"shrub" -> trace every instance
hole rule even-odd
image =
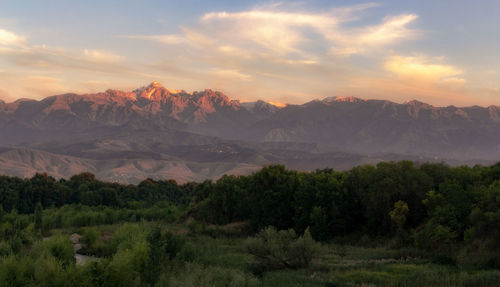
[[[125,223],[116,231],[111,239],[107,244],[108,254],[114,254],[121,250],[132,249],[137,244],[144,242],[146,242],[146,238],[148,234],[144,224],[135,224]]]
[[[67,236],[61,235],[56,235],[49,239],[50,240],[40,241],[35,247],[34,254],[36,254],[36,257],[44,257],[49,254],[66,265],[74,264],[74,258],[73,247],[71,242]]]
[[[100,233],[94,228],[89,228],[84,231],[84,232],[81,240],[83,244],[85,244],[87,248],[94,248],[96,243],[100,241]]]
[[[43,257],[38,259],[35,263],[34,268],[34,278],[38,286],[61,286],[61,276],[64,272],[62,262],[51,256],[46,256],[48,257]]]
[[[10,244],[6,243],[8,242],[0,241],[0,257],[5,257],[9,255],[12,251]]]
[[[162,269],[168,261],[173,259],[180,253],[185,242],[184,239],[169,232],[162,230],[161,226],[155,226],[151,231],[147,237],[148,251],[148,259],[146,263],[145,276],[146,281],[152,286],[156,283],[160,274]]]
[[[33,262],[26,257],[22,257],[18,259],[13,255],[11,255],[0,261],[0,286],[27,286],[34,272],[34,267]]]
[[[246,243],[246,248],[249,253],[255,257],[260,267],[267,269],[283,269],[288,268],[293,269],[307,267],[312,260],[318,253],[320,247],[318,243],[313,240],[308,229],[299,238],[296,233],[291,229],[278,231],[273,227],[267,227],[260,232],[253,238],[248,239]]]

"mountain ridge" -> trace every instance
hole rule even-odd
[[[271,163],[292,164],[294,168],[323,168],[327,165],[343,168],[350,168],[349,161],[359,164],[359,158],[371,158],[370,163],[395,158],[390,154],[397,154],[399,159],[420,158],[472,164],[500,159],[500,106],[437,107],[415,100],[403,103],[397,103],[385,100],[370,100],[353,97],[329,97],[296,105],[277,105],[260,100],[246,103],[231,99],[222,92],[207,89],[190,93],[166,88],[156,81],[129,92],[108,89],[104,92],[89,94],[70,93],[48,97],[38,101],[22,99],[9,103],[0,103],[0,147],[30,149],[35,154],[42,152],[79,158],[79,162],[71,160],[76,167],[81,167],[81,160],[100,161],[99,166],[122,159],[126,162],[156,162],[166,169],[175,169],[169,162],[185,163],[199,168],[189,172],[192,178],[200,179],[204,176],[214,176],[218,173],[202,171],[209,167],[244,164],[256,167]],[[150,173],[124,168],[122,172],[141,176],[150,176]],[[39,170],[27,163],[19,163],[27,171]],[[44,168],[49,169],[52,157],[39,156],[48,161]],[[3,161],[3,165],[14,167],[13,161]],[[164,176],[175,174],[163,169]],[[341,154],[349,154],[347,162]],[[103,176],[111,176],[107,173],[99,172]]]
[[[144,91],[148,92],[152,89],[156,89],[164,91],[171,95],[175,94],[193,96],[201,94],[205,92],[216,93],[222,95],[230,101],[239,102],[242,104],[247,103],[264,102],[279,108],[279,105],[272,104],[272,102],[267,102],[261,99],[258,99],[253,102],[242,102],[236,98],[232,100],[222,92],[213,90],[208,88],[201,91],[194,91],[190,93],[184,90],[176,90],[165,87],[160,83],[156,81],[154,81],[149,84],[132,90],[133,91],[124,91],[116,89],[108,89],[103,92],[93,93],[85,93],[81,94],[73,93],[68,93],[50,96],[38,100],[30,98],[20,98],[9,102],[0,98],[0,103],[6,104],[10,104],[18,102],[33,101],[39,102],[49,98],[68,95],[85,96],[92,96],[101,94],[112,93],[117,95],[126,97],[131,95],[136,96]],[[416,99],[406,101],[399,103],[389,100],[369,98],[369,99],[362,98],[351,96],[331,96],[321,99],[312,100],[312,101],[335,102],[355,102],[378,101],[385,101],[390,103],[403,105],[415,103],[418,104],[423,104],[435,108],[443,108],[454,107],[458,108],[475,107],[485,108],[494,107],[500,108],[500,106],[494,105],[482,106],[478,105],[462,106],[457,106],[452,104],[445,106],[441,106],[429,104]],[[285,103],[282,105],[289,105],[294,106],[307,104],[309,102],[305,102],[301,104],[293,104]]]

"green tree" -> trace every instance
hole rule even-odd
[[[389,215],[398,232],[403,230],[404,226],[406,222],[406,217],[409,211],[409,209],[407,203],[403,201],[400,200],[394,203],[394,208],[393,210],[389,212]]]
[[[394,209],[388,213],[396,229],[396,245],[404,245],[407,238],[408,238],[407,234],[404,229],[407,218],[407,214],[409,213],[409,209],[407,203],[400,200],[394,203]]]
[[[330,236],[328,226],[328,218],[323,208],[318,206],[314,206],[310,214],[311,224],[310,230],[313,237],[318,240],[325,240],[329,238]]]
[[[147,237],[148,249],[148,258],[145,264],[144,277],[146,282],[153,286],[156,284],[162,271],[165,267],[169,260],[174,259],[181,250],[184,244],[184,240],[167,231],[163,231],[160,226],[155,226],[151,231]]]
[[[0,223],[2,223],[4,214],[5,214],[2,204],[0,204]]]
[[[43,222],[43,208],[40,202],[39,201],[36,205],[34,214],[34,218],[35,230],[39,232],[43,231],[42,230]]]

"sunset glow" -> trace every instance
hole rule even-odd
[[[285,103],[274,102],[270,102],[268,103],[277,107],[285,107],[288,105]]]
[[[11,101],[20,98],[40,99],[47,96],[69,92],[88,93],[114,89],[129,90],[156,80],[173,92],[209,89],[221,90],[232,98],[244,101],[265,100],[281,107],[283,103],[300,104],[314,99],[335,96],[355,96],[361,98],[378,98],[401,102],[416,99],[439,105],[500,105],[500,20],[500,2],[495,0],[446,2],[426,1],[407,2],[395,1],[368,2],[354,1],[236,1],[184,2],[164,1],[83,1],[77,4],[61,0],[23,3],[13,0],[0,2],[0,99]]]

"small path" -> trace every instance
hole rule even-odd
[[[90,262],[95,262],[99,260],[100,259],[94,256],[89,256],[76,253],[83,248],[80,242],[81,235],[77,233],[74,233],[70,235],[70,240],[73,244],[73,248],[74,256],[76,264],[80,266]]]

